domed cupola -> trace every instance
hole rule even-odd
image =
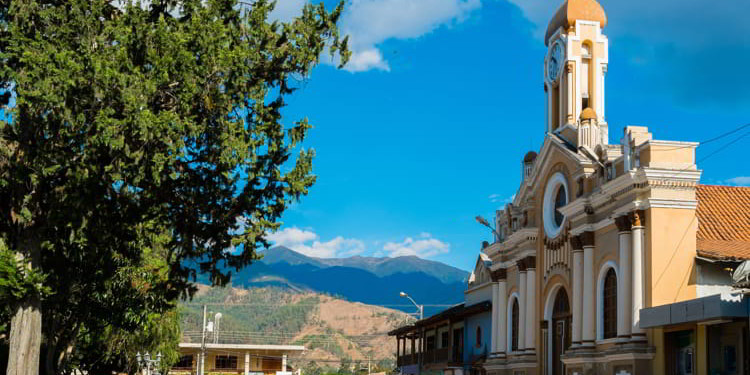
[[[607,25],[607,16],[602,6],[595,0],[567,0],[557,11],[549,23],[545,36],[545,43],[549,43],[550,38],[561,26],[565,31],[570,27],[574,27],[577,20],[592,21],[599,22],[601,29]]]

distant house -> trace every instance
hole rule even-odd
[[[492,301],[493,286],[490,275],[491,262],[486,255],[480,254],[475,269],[469,279],[464,302],[432,316],[394,330],[388,334],[397,338],[397,366],[402,374],[415,375],[449,375],[482,374],[484,363],[490,353],[492,336]]]
[[[287,363],[288,356],[298,354],[305,350],[305,346],[291,345],[262,345],[240,344],[206,344],[205,361],[202,367],[200,361],[201,343],[180,343],[179,347],[181,356],[179,362],[172,367],[169,372],[170,375],[186,374],[197,375],[228,374],[261,375],[291,375],[292,370]]]

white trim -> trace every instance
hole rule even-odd
[[[584,364],[593,363],[600,363],[616,361],[648,360],[654,359],[655,353],[616,353],[607,355],[594,357],[577,357],[567,358],[562,361],[567,365]]]
[[[546,185],[543,200],[543,226],[547,237],[554,238],[558,236],[564,227],[567,219],[567,217],[563,215],[563,219],[559,227],[555,222],[555,203],[558,192],[560,188],[564,188],[566,202],[565,205],[569,204],[570,198],[570,192],[566,178],[562,172],[557,172],[549,178]]]
[[[648,180],[665,180],[689,182],[698,182],[702,173],[702,170],[681,170],[657,168],[651,168],[643,167],[638,169],[638,174]]]
[[[480,284],[471,288],[469,288],[463,293],[466,295],[470,294],[481,289],[483,289],[487,287],[491,287],[495,282],[490,281],[482,284]]]
[[[617,337],[613,338],[605,339],[597,339],[595,342],[596,345],[608,344],[615,343],[619,342]]]
[[[244,344],[227,344],[219,343],[221,344],[207,343],[206,346],[207,349],[226,349],[249,350],[269,350],[292,351],[304,351],[306,347],[299,345],[266,345]],[[179,343],[179,348],[201,348],[201,343]]]
[[[609,340],[603,338],[603,295],[604,279],[609,269],[613,269],[615,271],[616,281],[620,283],[620,277],[618,267],[615,262],[610,260],[605,263],[600,269],[597,279],[596,304],[596,340]],[[617,306],[617,312],[616,317],[618,320],[621,312],[620,306]],[[616,339],[616,335],[615,337],[611,339]]]
[[[504,262],[497,262],[492,264],[491,269],[492,271],[503,268],[509,268],[515,266],[518,261],[529,256],[536,256],[536,249],[527,249],[517,254],[517,256],[512,259],[508,260]]]
[[[646,204],[644,208],[665,208],[686,209],[695,210],[698,205],[698,201],[696,200],[667,199],[657,198],[648,198]]]
[[[606,218],[594,224],[585,224],[572,229],[570,230],[571,235],[576,236],[588,231],[593,231],[595,232],[602,229],[614,224],[614,220],[611,218]]]
[[[506,345],[507,343],[506,352],[508,354],[519,354],[525,352],[522,344],[520,341],[520,332],[524,327],[520,327],[520,321],[521,307],[520,302],[519,295],[518,291],[514,291],[508,298],[507,313],[506,318],[507,324],[506,331]],[[512,328],[513,330],[512,313],[513,304],[514,299],[518,303],[519,311],[519,316],[518,335],[519,339],[518,346],[518,350],[513,351],[512,342]]]

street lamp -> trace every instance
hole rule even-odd
[[[156,368],[158,368],[162,358],[162,353],[158,352],[155,359],[152,360],[149,351],[142,355],[140,352],[137,352],[136,357],[137,364],[139,369],[144,368],[146,371],[146,375],[159,375],[159,371],[152,371]]]
[[[495,228],[492,227],[486,219],[481,216],[476,216],[475,219],[478,223],[490,229],[496,237],[496,238],[500,239],[502,236],[497,232]]]
[[[424,305],[420,305],[415,302],[408,294],[402,291],[400,292],[400,296],[408,299],[417,307],[419,316],[419,320],[422,320],[423,318]]]

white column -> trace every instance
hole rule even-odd
[[[245,351],[244,375],[249,375],[250,369],[250,353]]]
[[[287,371],[287,356],[285,353],[282,357],[282,371],[285,372]]]
[[[623,225],[617,225],[620,227],[619,236],[619,259],[618,266],[619,268],[617,284],[618,288],[617,295],[617,331],[618,339],[623,340],[629,339],[631,332],[632,295],[631,290],[631,274],[632,276],[630,255],[631,249],[631,233],[629,230],[629,221],[625,216],[621,220]]]
[[[518,351],[520,352],[524,351],[525,347],[525,331],[526,309],[526,271],[524,270],[519,272],[519,292],[518,296],[519,312],[518,339]]]
[[[645,331],[639,327],[640,318],[640,311],[644,306],[644,296],[643,291],[645,267],[644,266],[643,239],[644,227],[640,225],[640,219],[635,219],[632,228],[632,258],[633,263],[632,294],[632,341],[646,341]]]
[[[535,340],[536,312],[535,306],[536,298],[536,278],[534,265],[530,265],[527,270],[526,277],[527,281],[526,286],[527,295],[526,300],[526,327],[525,339],[526,344],[525,347],[528,352],[533,352],[535,349]]]
[[[594,246],[584,244],[583,259],[583,280],[582,327],[582,344],[585,346],[593,345],[595,341],[595,300],[593,268]]]
[[[497,295],[499,316],[498,319],[498,333],[497,335],[499,340],[497,350],[503,357],[507,351],[507,282],[505,278],[498,281]]]
[[[583,287],[583,249],[573,249],[573,267],[572,282],[573,280],[572,293],[573,302],[572,311],[572,325],[571,329],[572,333],[572,346],[578,346],[581,344],[582,322]]]
[[[199,354],[200,362],[200,373],[201,375],[205,374],[205,353],[201,353]]]
[[[499,305],[498,290],[498,284],[493,282],[492,287],[492,301],[491,336],[491,353],[497,353],[499,340],[498,331],[497,326],[498,328],[499,313],[498,309]]]

